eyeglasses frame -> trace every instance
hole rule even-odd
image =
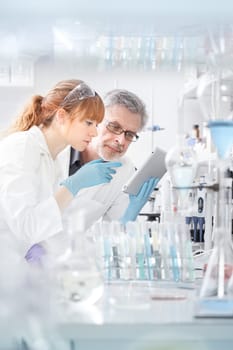
[[[122,135],[120,134],[124,133],[125,139],[130,142],[136,142],[140,136],[135,133],[129,130],[127,130],[123,129],[119,124],[119,128],[120,132],[116,132],[111,129],[108,128],[110,124],[114,124],[115,123],[108,120],[105,120],[105,126],[107,130],[116,135]],[[131,140],[127,138],[127,133],[131,133],[135,139],[133,139]],[[116,124],[115,126],[117,126]]]

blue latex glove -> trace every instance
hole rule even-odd
[[[64,186],[75,196],[78,193],[80,189],[97,185],[110,182],[112,178],[111,174],[115,174],[116,170],[111,168],[119,167],[123,164],[119,162],[107,162],[101,159],[99,159],[87,163],[75,173],[60,183]]]
[[[158,178],[150,178],[148,181],[144,182],[136,196],[131,194],[130,193],[129,198],[130,202],[122,218],[121,217],[121,222],[125,224],[126,222],[131,221],[135,221],[139,213],[148,200],[150,195],[154,189],[159,180]]]
[[[31,247],[27,252],[25,256],[26,261],[33,264],[38,264],[38,265],[42,264],[42,260],[45,255],[46,255],[46,251],[44,247],[42,245],[38,244],[35,244],[31,246]]]

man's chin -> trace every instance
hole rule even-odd
[[[111,149],[107,147],[106,147],[101,151],[100,149],[99,152],[98,152],[101,157],[102,158],[106,161],[118,161],[123,155],[122,153],[118,152],[115,151],[115,152]]]
[[[118,161],[121,157],[119,154],[111,155],[102,154],[101,158],[102,158],[106,161]]]
[[[101,157],[106,161],[116,161],[120,160],[120,159],[119,155],[118,157],[116,156],[112,156],[114,157]]]

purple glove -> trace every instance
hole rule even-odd
[[[38,244],[33,244],[27,252],[25,256],[25,258],[29,263],[41,265],[42,263],[43,258],[46,254],[46,250],[45,249],[42,245]]]

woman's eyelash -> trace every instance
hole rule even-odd
[[[86,120],[86,124],[89,126],[93,124],[93,122],[88,120]]]

